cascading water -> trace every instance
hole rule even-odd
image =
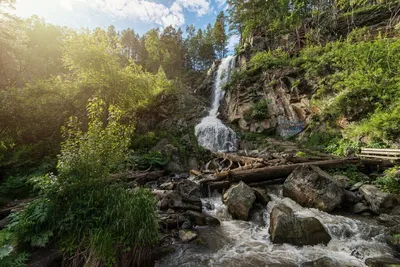
[[[364,262],[366,258],[381,256],[389,256],[395,252],[386,244],[384,235],[385,229],[369,219],[361,217],[353,218],[329,214],[315,209],[304,208],[289,198],[283,198],[281,187],[270,194],[272,199],[263,211],[265,226],[253,221],[246,222],[232,219],[227,210],[226,206],[222,203],[220,194],[202,201],[212,204],[213,210],[203,210],[203,212],[218,218],[221,222],[220,227],[197,227],[196,230],[204,245],[198,244],[179,244],[174,253],[163,259],[155,266],[160,267],[251,267],[278,266],[299,266],[303,263],[312,261],[325,256],[335,259],[342,266],[366,266]],[[288,244],[276,245],[270,241],[269,228],[269,215],[273,207],[281,202],[290,207],[298,217],[314,217],[320,220],[332,237],[328,245],[322,245],[298,247]]]
[[[195,131],[198,141],[201,146],[214,152],[220,151],[227,152],[236,151],[236,135],[234,131],[222,123],[222,121],[217,118],[220,102],[224,96],[224,92],[222,88],[227,81],[229,80],[230,72],[235,66],[235,56],[230,56],[222,60],[218,68],[216,77],[213,88],[213,100],[212,107],[207,117],[203,118],[200,124],[195,127]]]

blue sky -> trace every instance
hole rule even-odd
[[[222,10],[226,8],[225,0],[17,0],[16,9],[17,16],[28,17],[34,14],[44,18],[47,22],[59,25],[64,25],[75,28],[85,28],[106,27],[112,24],[119,30],[130,27],[135,29],[138,33],[142,34],[151,28],[160,27],[171,25],[185,29],[185,26],[189,24],[195,24],[196,28],[204,28],[209,23],[214,23],[216,15]]]

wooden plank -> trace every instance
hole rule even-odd
[[[400,156],[400,152],[387,152],[375,151],[371,151],[365,152],[367,151],[362,151],[361,154],[381,155],[387,155]]]
[[[390,152],[396,152],[400,153],[400,149],[386,149],[370,148],[361,148],[361,151],[375,151]]]
[[[400,160],[400,158],[396,157],[379,156],[373,155],[372,155],[358,154],[356,155],[360,157],[373,158],[385,159],[394,160]]]

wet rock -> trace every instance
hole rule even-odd
[[[191,221],[189,220],[185,220],[187,221],[184,221],[180,228],[180,229],[185,230],[189,230],[193,228],[193,225]]]
[[[296,218],[291,208],[283,204],[278,204],[272,210],[270,218],[270,226],[269,230],[271,241],[278,244],[287,243],[299,246],[308,245],[327,244],[332,239],[324,227],[318,219],[312,217],[304,218]]]
[[[204,203],[204,207],[208,210],[213,210],[215,208],[214,205],[209,202],[205,202],[207,203]]]
[[[356,204],[362,201],[362,198],[359,193],[356,193],[348,190],[344,190],[345,197],[344,202],[344,204]]]
[[[400,215],[395,215],[381,214],[378,218],[379,222],[380,222],[386,226],[389,227],[393,227],[399,225],[400,225]]]
[[[184,199],[178,192],[174,191],[172,191],[164,196],[157,204],[157,207],[161,210],[165,210],[171,208],[171,209],[180,210],[190,210],[201,211],[202,209],[200,197],[198,201],[189,201]]]
[[[314,261],[308,262],[301,264],[301,267],[342,267],[343,265],[335,259],[325,256]]]
[[[351,211],[353,213],[358,214],[370,211],[369,207],[365,205],[366,204],[360,202],[360,203],[355,204],[352,208]]]
[[[262,208],[263,207],[257,207],[252,209],[250,216],[250,221],[251,221],[256,224],[260,226],[261,227],[265,227],[266,225],[266,223],[264,219],[264,212]]]
[[[166,230],[176,229],[180,229],[185,222],[189,220],[184,216],[181,214],[169,214],[161,213],[159,216],[160,222],[159,222],[161,229]]]
[[[394,249],[398,252],[400,253],[400,233],[396,233],[398,234],[393,234],[387,235],[386,240],[387,244],[388,244]]]
[[[220,221],[218,219],[206,214],[198,212],[192,211],[187,211],[186,214],[187,217],[190,218],[191,222],[196,225],[201,226],[205,226],[207,225],[212,226],[216,226],[220,225]]]
[[[329,212],[341,205],[344,199],[344,191],[337,184],[333,182],[331,176],[317,167],[310,165],[304,165],[295,169],[285,181],[283,189],[283,195],[294,200],[302,206],[316,208],[326,212]]]
[[[335,183],[340,187],[344,189],[349,189],[351,187],[349,182],[349,178],[347,176],[341,175],[333,175],[332,178]]]
[[[350,191],[355,191],[359,190],[359,189],[363,184],[364,186],[364,182],[359,182],[351,186]]]
[[[175,184],[171,182],[166,182],[168,183],[164,183],[159,186],[159,189],[162,190],[173,190],[175,186]]]
[[[190,230],[180,230],[178,234],[180,239],[185,243],[189,242],[197,238],[198,236],[199,235],[195,232]]]
[[[227,205],[229,213],[233,216],[234,219],[244,220],[247,221],[249,216],[249,213],[252,207],[255,200],[256,200],[256,196],[251,188],[241,181],[240,183],[231,186],[226,192],[223,196],[223,202]]]
[[[385,213],[390,214],[393,208],[398,205],[400,204],[398,199],[397,199],[395,195],[388,193],[383,192],[375,186],[371,185],[362,185],[359,190],[369,205],[371,210],[376,213],[378,214]]]
[[[391,213],[391,215],[400,215],[400,206],[396,206],[395,209],[394,207]]]
[[[399,260],[389,257],[381,256],[383,257],[380,257],[370,258],[365,261],[365,264],[369,267],[400,267],[400,260]]]
[[[266,206],[271,199],[269,195],[267,194],[266,190],[259,188],[252,188],[256,197],[256,202],[261,204]]]

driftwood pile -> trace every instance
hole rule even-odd
[[[292,171],[303,164],[311,164],[322,169],[339,168],[348,165],[356,165],[362,168],[374,167],[373,168],[390,166],[394,165],[391,162],[378,160],[368,160],[356,158],[334,158],[330,156],[312,157],[299,157],[277,158],[270,160],[266,160],[262,158],[243,156],[232,153],[216,153],[215,156],[221,162],[218,164],[224,166],[212,171],[208,170],[202,172],[196,171],[191,171],[192,174],[199,176],[208,177],[208,178],[200,180],[200,184],[203,191],[207,193],[212,192],[216,190],[220,191],[227,188],[232,184],[241,181],[252,186],[257,186],[283,183]]]

